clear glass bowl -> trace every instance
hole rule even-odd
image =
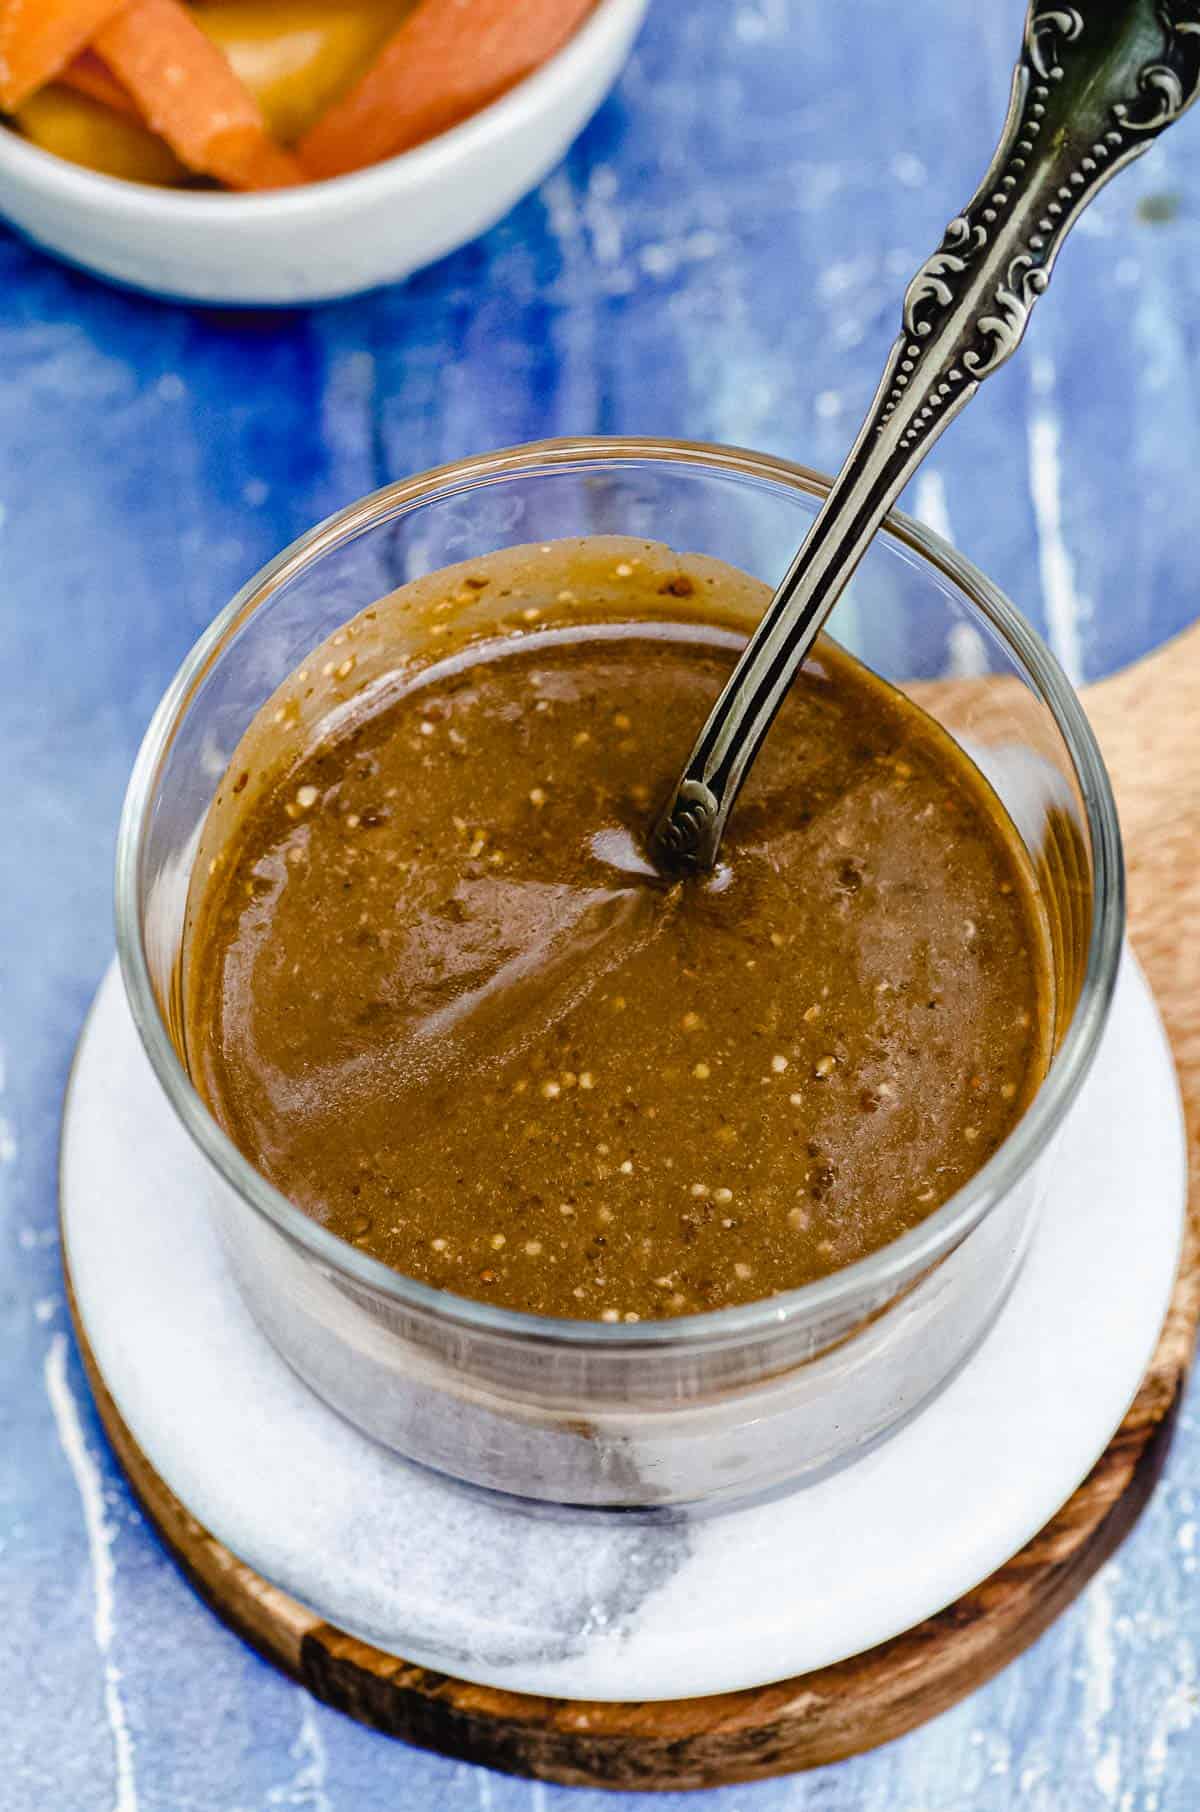
[[[1009,1292],[1047,1192],[1053,1137],[1090,1067],[1109,1007],[1122,942],[1123,888],[1118,822],[1102,760],[1076,696],[1043,642],[987,580],[925,528],[896,514],[871,546],[832,621],[832,632],[883,675],[919,698],[972,753],[1005,799],[1041,875],[1050,918],[1058,986],[1054,1059],[1037,1098],[1006,1142],[970,1184],[916,1228],[866,1260],[786,1295],[706,1314],[634,1326],[548,1319],[457,1297],[396,1274],[309,1219],[261,1177],[223,1133],[193,1088],[177,1049],[179,956],[191,862],[218,782],[249,721],[290,671],[347,619],[416,575],[506,546],[590,533],[637,535],[720,558],[774,584],[822,503],[828,481],[795,465],[742,450],[671,442],[587,440],[548,443],[483,456],[394,484],[336,515],[286,550],[245,587],[198,642],[155,713],[132,775],[119,838],[116,892],[118,945],[129,1002],[161,1087],[207,1162],[212,1205],[243,1295],[276,1348],[325,1400],[393,1450],[471,1485],[562,1506],[712,1506],[787,1487],[854,1456],[916,1411],[975,1350]]]

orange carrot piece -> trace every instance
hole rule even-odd
[[[93,51],[84,51],[64,67],[57,79],[64,85],[101,103],[124,116],[140,120],[141,116],[130,94]]]
[[[306,174],[313,179],[335,176],[395,155],[445,130],[499,97],[559,49],[593,8],[591,0],[439,0],[420,0],[358,83],[326,111],[299,144],[299,157]]]
[[[127,0],[0,0],[0,106],[12,112],[30,95],[51,80],[86,46],[96,32],[119,13]]]
[[[181,0],[129,0],[125,7],[93,40],[93,49],[130,93],[151,128],[164,138],[188,168],[214,177],[234,188],[249,190],[285,186],[303,180],[297,161],[270,137],[257,102],[238,79],[224,54],[203,34]]]

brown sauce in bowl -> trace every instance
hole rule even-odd
[[[306,1213],[393,1268],[441,1289],[541,1314],[633,1322],[709,1310],[782,1292],[855,1262],[914,1226],[968,1181],[1011,1131],[1045,1072],[1050,1016],[1045,923],[1029,861],[1000,803],[970,761],[927,714],[826,640],[790,692],[732,818],[716,874],[671,884],[641,855],[646,831],[729,671],[762,588],[714,561],[682,561],[657,546],[606,540],[511,551],[419,581],[338,632],[263,709],[229,768],[196,868],[187,941],[184,1042],[191,1075],[220,1124],[255,1166]]]

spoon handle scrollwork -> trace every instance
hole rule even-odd
[[[1046,288],[1061,245],[1083,209],[1116,172],[1140,154],[1193,103],[1200,83],[1200,0],[1081,0],[1073,6],[1031,0],[1002,137],[984,180],[966,208],[950,222],[941,245],[915,274],[904,297],[902,323],[870,411],[830,494],[701,732],[679,784],[654,832],[654,849],[664,867],[687,870],[711,867],[738,791],[800,664],[890,506],[942,432],[1020,343],[1034,303]]]

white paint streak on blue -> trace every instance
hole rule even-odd
[[[1055,404],[1055,372],[1052,362],[1043,356],[1032,362],[1032,402],[1028,425],[1028,456],[1030,489],[1038,536],[1039,564],[1050,644],[1071,681],[1078,684],[1083,676],[1080,624],[1087,611],[1076,590],[1074,565],[1064,540],[1061,509],[1060,426]]]
[[[748,44],[758,44],[773,39],[780,39],[785,35],[788,25],[788,0],[760,0],[756,6],[744,5],[738,9],[734,23],[735,33],[742,42]]]
[[[569,247],[574,248],[579,244],[581,230],[574,189],[565,168],[559,168],[543,182],[539,192],[546,214],[547,222],[561,254]]]
[[[328,1790],[328,1759],[325,1745],[318,1723],[315,1703],[303,1688],[296,1688],[301,1705],[300,1731],[288,1751],[296,1767],[291,1780],[268,1791],[267,1802],[272,1807],[304,1808],[304,1812],[335,1812]]]
[[[1105,1725],[1113,1706],[1113,1691],[1116,1665],[1113,1588],[1120,1576],[1117,1567],[1103,1569],[1090,1586],[1085,1602],[1084,1649],[1087,1664],[1083,1684],[1082,1731],[1096,1786],[1108,1805],[1115,1806],[1121,1777],[1119,1738],[1105,1736]]]
[[[599,265],[617,267],[622,260],[624,244],[623,228],[617,201],[619,186],[616,172],[608,164],[599,164],[593,169],[588,183],[583,212],[591,240],[593,256]]]
[[[915,482],[914,512],[931,530],[953,545],[954,537],[948,509],[944,482],[941,473],[937,468],[926,465],[920,471]]]
[[[54,1226],[42,1227],[26,1224],[18,1230],[18,1243],[22,1250],[31,1251],[52,1246],[57,1242],[57,1231]]]
[[[474,1771],[474,1776],[477,1795],[477,1806],[478,1812],[491,1812],[494,1804],[490,1772],[481,1768]]]
[[[963,678],[980,677],[989,671],[986,643],[975,625],[963,619],[952,623],[947,633],[946,668],[948,677]],[[944,481],[940,469],[926,465],[922,468],[915,481],[914,514],[945,541],[954,546],[955,538],[947,503]]]
[[[5,1112],[0,1111],[0,1166],[14,1164],[18,1154],[18,1146],[13,1125]],[[4,1051],[0,1047],[0,1096],[5,1093],[7,1074]]]
[[[891,170],[896,179],[906,187],[918,189],[924,186],[928,179],[928,172],[925,165],[920,158],[908,151],[903,151],[894,155],[891,161]]]
[[[862,257],[857,259],[835,260],[825,265],[818,278],[818,288],[822,296],[831,301],[837,301],[848,293],[862,289],[871,282],[875,272],[875,261],[873,257]]]
[[[1197,1668],[1195,1652],[1190,1642],[1181,1636],[1174,1645],[1175,1681],[1159,1701],[1148,1738],[1144,1760],[1143,1777],[1151,1790],[1147,1795],[1147,1806],[1158,1798],[1157,1789],[1167,1777],[1171,1737],[1189,1730],[1200,1715],[1200,1692],[1197,1685]]]
[[[67,1376],[67,1337],[61,1332],[54,1336],[44,1360],[44,1384],[61,1448],[73,1478],[80,1500],[88,1546],[93,1592],[93,1638],[103,1666],[105,1709],[112,1741],[115,1777],[113,1812],[138,1812],[133,1743],[121,1691],[121,1675],[111,1653],[115,1630],[114,1597],[113,1529],[106,1515],[101,1472],[86,1443],[76,1403]]]

